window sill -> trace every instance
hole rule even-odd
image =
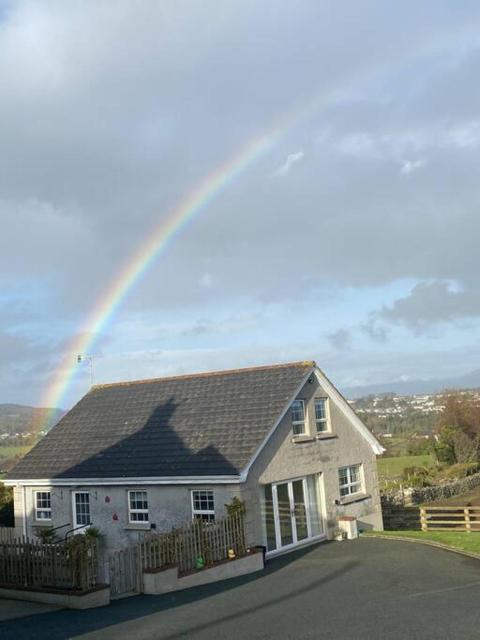
[[[152,529],[151,528],[151,524],[149,523],[143,522],[140,522],[136,523],[131,523],[127,524],[124,528],[127,530],[143,530],[143,531]]]
[[[34,520],[33,525],[33,526],[40,527],[52,527],[52,520],[47,520],[44,519],[40,520]]]
[[[363,501],[372,497],[370,494],[363,493],[359,493],[357,494],[353,494],[349,496],[342,498],[341,497],[340,504],[342,505],[346,505],[354,503]]]
[[[325,440],[338,438],[338,435],[334,434],[330,432],[325,432],[321,433],[317,433],[316,435],[316,439],[319,440]]]
[[[292,442],[294,443],[298,443],[311,442],[315,440],[315,436],[314,436],[306,434],[305,435],[301,435],[295,436],[292,437]]]

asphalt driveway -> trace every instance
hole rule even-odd
[[[0,598],[0,639],[1,637],[1,622],[7,620],[41,614],[46,612],[57,611],[63,608],[55,605],[45,604],[14,600]]]
[[[350,542],[326,543],[271,561],[264,572],[183,592],[161,596],[139,596],[114,602],[111,606],[89,611],[63,611],[42,614],[0,624],[0,640],[32,640],[36,639],[63,640],[68,638],[125,640],[228,639],[351,639],[478,639],[480,635],[480,561],[433,548],[409,543],[366,538]]]

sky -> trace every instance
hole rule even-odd
[[[64,380],[63,409],[78,400],[90,387],[88,362],[75,365],[76,354],[68,352],[75,337],[92,331],[87,320],[127,264],[171,210],[217,168],[279,122],[285,123],[266,152],[255,158],[204,207],[136,282],[100,334],[92,336],[95,383],[99,383],[314,358],[338,387],[463,375],[478,367],[480,352],[479,214],[480,110],[480,5],[462,0],[391,3],[365,0],[361,2],[221,0],[0,2],[0,401],[43,406],[53,380]]]

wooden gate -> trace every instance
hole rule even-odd
[[[108,560],[109,568],[109,578],[111,594],[112,598],[131,595],[135,595],[142,592],[142,570],[140,560],[139,548],[136,544],[125,549],[111,553]]]

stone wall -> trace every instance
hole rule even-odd
[[[466,493],[480,486],[480,473],[477,473],[460,480],[449,484],[427,487],[413,490],[411,496],[412,503],[419,504],[426,502],[431,502],[446,499],[461,494]]]

